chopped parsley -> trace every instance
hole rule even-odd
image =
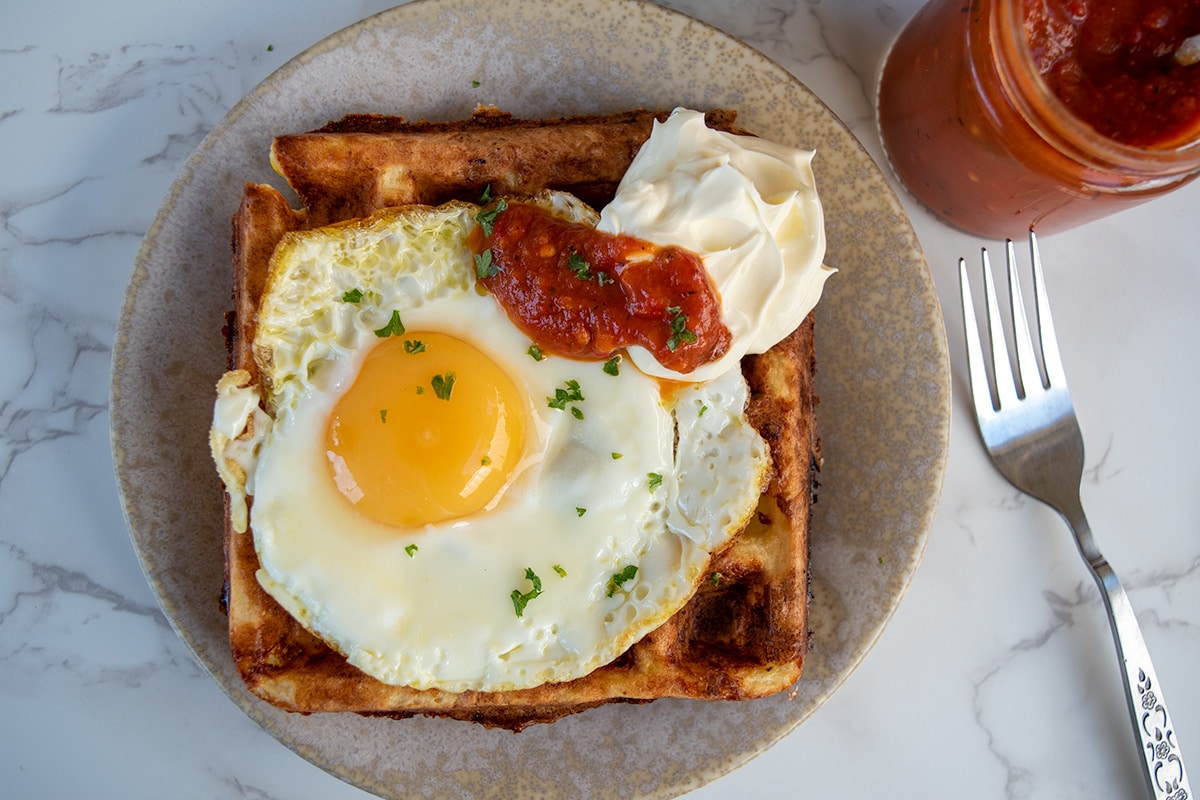
[[[472,87],[474,88],[478,88],[481,84],[479,80],[472,80]]]
[[[615,451],[611,453],[611,456],[613,460],[618,460],[622,458],[623,458],[623,454]]]
[[[480,460],[481,466],[490,466],[492,462],[489,456],[484,455]]]
[[[581,391],[579,381],[569,380],[565,382],[566,389],[561,388],[555,389],[555,398],[547,398],[548,407],[560,410],[567,410],[568,404],[580,403],[585,399]],[[584,416],[582,410],[573,404],[569,410],[575,418],[582,420]]]
[[[586,513],[587,509],[583,507],[576,507],[576,512],[578,517],[582,517]]]
[[[530,357],[539,362],[545,359],[545,355],[539,346],[533,343],[526,352]]]
[[[638,567],[632,564],[627,566],[621,571],[613,575],[609,580],[607,586],[607,597],[612,597],[621,586],[635,577],[638,571]]]
[[[393,310],[389,323],[382,328],[374,330],[376,337],[385,338],[395,335],[401,335],[405,333],[405,328],[401,320],[400,315],[398,310]]]
[[[419,549],[418,545],[414,544],[409,544],[404,548],[407,555],[412,558]]]
[[[514,589],[510,595],[514,608],[517,617],[522,617],[526,606],[533,599],[539,596],[542,592],[542,584],[540,579],[530,567],[525,568],[525,578],[531,582],[533,588],[528,592],[523,593],[518,589]]]
[[[508,208],[504,199],[500,199],[494,204],[483,209],[477,214],[475,218],[482,228],[485,236],[491,236],[493,232],[495,221],[498,215]]]
[[[720,581],[722,580],[723,576],[721,572],[713,572],[710,578],[711,583],[715,586],[719,585]]]
[[[660,473],[651,472],[647,473],[648,483],[648,490],[652,492],[662,484],[663,480],[663,475]]]
[[[592,273],[590,263],[581,254],[574,250],[571,250],[567,259],[567,268],[573,272],[576,278],[586,281],[595,279],[600,287],[615,281],[612,277],[603,272]]]
[[[621,359],[620,354],[616,354],[606,361],[603,367],[603,371],[607,374],[613,376],[619,376],[619,366]]]
[[[486,205],[492,201],[492,186],[489,182],[485,187],[479,199],[478,204],[482,206]]]
[[[421,395],[425,394],[425,390],[423,386],[419,385],[417,386],[416,387],[416,394]]]
[[[386,424],[388,411],[387,409],[380,409],[379,414],[381,423]]]
[[[670,325],[672,334],[667,343],[668,349],[673,352],[682,344],[691,344],[697,341],[697,335],[687,328],[687,317],[679,306],[672,306],[667,308],[667,314],[671,315]]]
[[[406,340],[404,343],[404,349],[407,354],[417,354],[425,352],[426,348],[425,344],[418,340]]]
[[[567,572],[565,570],[561,565],[555,564],[553,567],[554,572],[560,576],[565,578],[567,576]]]
[[[437,398],[443,400],[449,401],[455,380],[455,373],[446,373],[433,376],[431,380],[431,385]]]
[[[493,277],[499,272],[499,265],[494,262],[491,249],[490,248],[474,256],[474,261],[476,269],[477,279],[482,280]]]
[[[360,303],[364,297],[364,292],[358,287],[344,292],[342,299],[344,302],[356,304]]]
[[[590,280],[594,277],[590,269],[590,263],[580,254],[576,250],[571,250],[567,259],[567,267],[574,273],[576,277],[582,280]]]

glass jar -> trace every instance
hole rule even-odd
[[[880,134],[893,167],[914,197],[947,222],[970,233],[993,238],[1022,237],[1032,227],[1040,233],[1052,233],[1105,216],[1182,186],[1200,174],[1200,121],[1182,141],[1156,146],[1131,146],[1102,135],[1075,115],[1053,94],[1036,69],[1025,31],[1025,9],[1022,0],[933,0],[912,19],[893,44],[880,75],[877,111]]]

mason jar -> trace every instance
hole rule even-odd
[[[1030,229],[1051,234],[1117,212],[1182,186],[1200,174],[1200,64],[1187,66],[1176,53],[1164,77],[1119,75],[1113,81],[1127,94],[1087,95],[1088,87],[1071,84],[1087,68],[1088,48],[1115,48],[1120,43],[1078,28],[1078,14],[1116,14],[1121,6],[1137,6],[1136,0],[1103,4],[1084,0],[933,0],[913,18],[891,46],[879,78],[876,121],[891,165],[913,196],[940,218],[963,231],[992,238],[1019,237]],[[1179,27],[1200,24],[1195,0],[1181,0],[1181,18],[1138,20],[1165,41],[1186,40],[1179,52],[1197,44],[1196,33]],[[1153,107],[1159,80],[1173,80],[1180,99],[1167,111]],[[1095,18],[1119,29],[1112,36],[1131,34],[1128,23]]]

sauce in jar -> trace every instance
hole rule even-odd
[[[1113,4],[1084,0],[934,0],[920,11],[896,40],[881,73],[877,107],[880,132],[894,169],[915,197],[943,219],[968,232],[994,237],[1019,237],[1032,227],[1047,234],[1102,217],[1181,186],[1200,174],[1200,109],[1196,108],[1200,66],[1177,64],[1172,57],[1180,42],[1197,33],[1197,4],[1188,0],[1126,0]]]
[[[481,249],[480,281],[496,298],[515,325],[525,331],[543,351],[577,359],[606,359],[618,350],[635,344],[647,348],[664,367],[686,374],[728,351],[732,335],[722,322],[720,301],[700,257],[682,248],[656,245],[629,235],[607,233],[559,218],[537,206],[514,202],[495,215]]]
[[[1026,0],[1025,30],[1034,64],[1056,98],[1100,134],[1126,144],[1151,148],[1169,146],[1195,139],[1200,131],[1200,64],[1180,64],[1174,56],[1186,40],[1200,33],[1200,4],[1192,0],[1128,0],[1122,3],[1103,3],[1096,0]]]

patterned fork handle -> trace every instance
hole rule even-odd
[[[1142,747],[1148,786],[1155,800],[1189,800],[1192,796],[1178,745],[1175,739],[1175,729],[1158,686],[1158,679],[1131,605],[1121,584],[1106,561],[1092,567],[1108,613],[1122,671],[1131,718]]]

